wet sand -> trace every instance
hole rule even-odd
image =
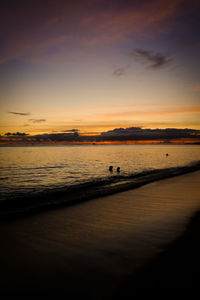
[[[129,289],[130,286],[146,282],[146,287],[152,287],[154,281],[149,279],[155,267],[159,269],[154,274],[162,274],[162,269],[160,260],[166,261],[165,254],[161,254],[171,242],[183,233],[191,217],[200,207],[200,171],[152,183],[134,190],[128,191],[86,202],[74,206],[46,212],[10,221],[1,222],[0,235],[1,242],[0,253],[0,284],[1,294],[12,295],[54,295],[63,294],[73,297],[85,297],[92,299],[110,299]],[[175,242],[176,257],[180,252],[180,248],[186,247],[184,254],[190,246],[190,258],[196,244],[196,234],[200,228],[193,222],[193,234],[187,230],[189,239],[184,239],[184,244],[178,247]],[[191,266],[185,254],[183,265],[187,259],[187,265]],[[173,272],[173,263],[168,273]],[[158,281],[157,287],[162,282]]]

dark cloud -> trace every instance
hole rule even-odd
[[[175,128],[157,129],[144,129],[140,127],[131,127],[127,128],[117,128],[100,134],[94,135],[89,135],[89,131],[87,135],[79,135],[77,131],[73,131],[66,133],[55,133],[35,135],[31,136],[24,133],[17,132],[13,133],[7,132],[4,137],[0,138],[0,143],[5,137],[9,139],[9,142],[18,143],[22,142],[29,143],[43,143],[59,142],[63,143],[80,142],[104,142],[121,141],[119,142],[128,141],[146,141],[151,140],[170,143],[168,142],[175,140],[187,139],[196,143],[200,143],[200,130],[190,129],[179,129]]]
[[[29,119],[30,122],[37,123],[45,122],[47,120],[45,119]]]
[[[126,72],[125,68],[119,68],[121,67],[117,68],[113,71],[113,75],[118,77],[122,76],[126,74]]]
[[[13,133],[8,132],[4,135],[7,136],[26,136],[29,134],[19,132]]]
[[[30,115],[30,113],[17,112],[9,111],[8,113],[16,115],[25,116]]]
[[[104,140],[122,140],[120,141],[127,140],[150,140],[171,139],[192,138],[199,138],[200,130],[188,129],[167,128],[165,129],[143,129],[140,127],[130,127],[125,129],[123,128],[116,128],[116,129],[105,132],[104,131],[101,135]]]
[[[170,63],[172,62],[173,58],[160,53],[154,53],[150,51],[142,49],[135,49],[130,52],[130,55],[147,63],[149,68],[155,69],[159,69],[166,66]]]
[[[77,132],[80,130],[78,129],[72,129],[68,130],[64,130],[60,132],[66,133],[70,133],[73,132],[71,133]]]

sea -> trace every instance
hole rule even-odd
[[[173,167],[185,166],[200,160],[200,145],[58,145],[54,146],[32,146],[0,147],[0,201],[15,197],[47,191],[53,191],[65,189],[72,186],[78,188],[81,184],[98,182],[104,180],[110,181],[128,177],[145,171],[149,171],[159,169],[165,169]],[[113,166],[113,172],[109,172],[109,166]],[[120,167],[120,173],[117,173],[117,167]]]
[[[49,210],[40,210],[33,213],[9,220],[3,219],[7,212],[12,213],[19,210],[18,206],[26,206],[26,202],[41,202],[43,198],[39,196],[47,192],[49,198],[55,202],[59,200],[59,194],[67,198],[67,190],[79,191],[79,195],[96,186],[99,194],[105,189],[110,190],[117,182],[133,180],[143,182],[144,177],[150,178],[157,174],[166,174],[171,167],[176,171],[183,167],[188,171],[188,166],[197,164],[200,159],[200,146],[196,145],[66,145],[66,146],[0,147],[0,190],[1,194],[0,209],[0,233],[1,239],[0,256],[1,274],[0,278],[1,286],[9,291],[13,286],[26,293],[25,288],[38,296],[37,291],[41,288],[50,293],[65,290],[66,294],[71,293],[77,299],[84,297],[88,299],[108,299],[117,294],[122,283],[146,263],[165,249],[166,245],[182,234],[189,219],[200,206],[199,189],[200,180],[199,171],[180,176],[152,182],[133,190],[126,190],[122,192],[78,202],[74,205],[59,206]],[[113,172],[109,171],[109,165],[113,165]],[[24,194],[26,196],[23,201],[19,201]],[[36,193],[37,197],[29,196]],[[116,171],[119,165],[120,173]]]

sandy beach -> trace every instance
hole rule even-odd
[[[195,263],[200,264],[196,249],[197,239],[197,232],[199,232],[199,214],[194,218],[191,226],[187,227],[191,217],[200,208],[200,171],[191,173],[159,181],[131,190],[81,203],[74,206],[49,211],[13,220],[2,221],[0,231],[1,242],[0,255],[0,284],[1,294],[12,295],[44,295],[63,294],[73,297],[84,296],[91,299],[110,299],[130,288],[128,287],[143,283],[144,288],[169,287],[163,284],[169,273],[173,273],[173,268],[178,271],[181,264],[187,267],[180,272],[197,271],[191,266]],[[183,252],[182,260],[174,267],[174,261],[180,253],[180,248]],[[171,263],[164,277],[158,275],[163,275],[163,266],[170,261]],[[184,288],[185,284],[180,281],[178,288]],[[156,276],[157,284],[153,285],[154,280],[152,274]],[[194,259],[190,266],[190,259],[194,253]],[[194,282],[190,280],[189,288]]]
[[[185,229],[184,233],[173,242],[166,246],[166,247],[162,253],[151,260],[134,274],[128,278],[124,285],[119,290],[117,294],[119,298],[134,296],[136,290],[153,290],[158,288],[166,290],[169,289],[177,289],[181,290],[190,289],[197,291],[199,289],[200,267],[200,260],[199,256],[200,250],[200,240],[199,236],[200,228],[200,211],[198,211],[190,220]]]

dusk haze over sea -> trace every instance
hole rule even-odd
[[[33,295],[56,296],[64,295],[71,299],[133,299],[134,291],[178,288],[183,290],[197,288],[200,275],[199,239],[200,223],[200,41],[199,33],[200,23],[200,2],[196,0],[117,0],[37,1],[14,0],[1,3],[0,15],[0,230],[1,241],[0,254],[0,295],[19,296]]]

